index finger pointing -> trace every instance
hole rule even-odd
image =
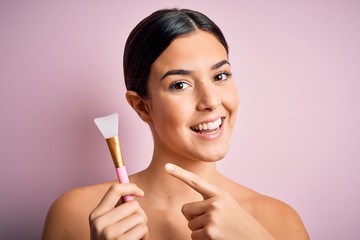
[[[218,188],[210,183],[203,179],[199,176],[176,165],[170,163],[166,163],[168,164],[165,164],[165,168],[168,173],[174,177],[180,180],[201,194],[204,198],[205,199],[207,199],[214,196],[218,194],[219,190]]]

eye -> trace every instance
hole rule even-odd
[[[228,72],[223,72],[214,76],[214,81],[223,81],[230,77],[231,77],[232,74]]]
[[[190,86],[187,82],[181,81],[177,81],[179,82],[175,82],[170,85],[169,88],[172,91],[178,91],[183,90],[189,87]]]

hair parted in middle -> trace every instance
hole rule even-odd
[[[205,15],[197,11],[186,9],[165,9],[156,11],[141,21],[131,32],[126,42],[124,51],[123,62],[123,67],[125,82],[127,90],[135,91],[141,98],[148,98],[148,80],[152,64],[171,43],[178,37],[183,35],[190,34],[198,30],[206,31],[214,35],[224,47],[227,53],[229,52],[228,45],[222,32],[218,26],[210,19]]]

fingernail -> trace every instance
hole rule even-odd
[[[165,169],[170,172],[173,172],[174,170],[175,169],[173,164],[168,163],[166,164],[165,165]]]

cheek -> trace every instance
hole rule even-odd
[[[236,112],[237,109],[239,104],[239,97],[238,92],[235,86],[231,87],[233,88],[228,89],[224,95],[224,99],[223,102],[226,108],[228,108],[228,109]]]
[[[184,123],[184,118],[188,115],[189,109],[188,111],[189,105],[189,104],[184,102],[183,99],[179,98],[175,99],[167,98],[156,98],[158,99],[154,99],[152,109],[152,119],[154,120],[154,124],[165,127],[170,125],[176,127],[174,126],[178,123]]]

